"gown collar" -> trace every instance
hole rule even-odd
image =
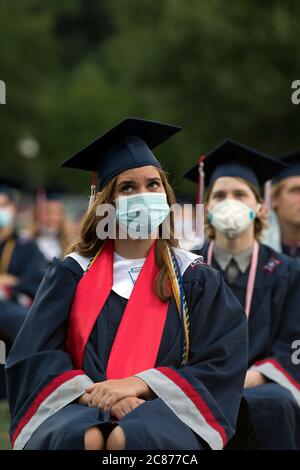
[[[113,286],[112,289],[121,297],[129,299],[131,293],[138,276],[142,268],[146,258],[136,259],[127,259],[114,252]],[[177,258],[181,274],[183,275],[187,268],[197,259],[203,257],[180,248],[172,248]],[[91,258],[80,255],[75,252],[73,252],[66,256],[73,258],[81,267],[84,273],[88,267]]]

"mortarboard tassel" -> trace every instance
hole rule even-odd
[[[203,180],[205,179],[204,166],[205,155],[201,155],[198,160],[198,183],[196,199],[196,238],[200,237],[200,241],[201,240],[202,220],[201,213],[199,206],[200,204],[204,204],[205,181]],[[199,248],[203,247],[202,246],[201,241]]]
[[[91,208],[95,200],[96,192],[96,174],[94,171],[92,175],[91,191],[89,199],[88,210],[88,212]]]
[[[266,213],[267,221],[270,222],[271,214],[271,194],[272,180],[269,180],[264,183],[264,205],[267,209],[267,215]]]
[[[199,157],[198,162],[198,188],[196,202],[197,204],[201,204],[204,203],[204,163],[205,155],[203,155]]]
[[[270,180],[269,180],[265,182],[264,187],[264,204],[269,210],[271,207],[271,185],[272,181]]]

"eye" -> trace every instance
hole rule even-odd
[[[238,191],[235,193],[235,197],[238,198],[243,198],[248,197],[246,196],[248,195],[243,192]]]
[[[222,193],[216,193],[213,195],[213,199],[218,200],[224,199],[225,195]]]
[[[300,187],[294,187],[296,188],[291,188],[290,193],[295,194],[300,194]]]
[[[133,189],[133,185],[131,184],[124,184],[126,185],[122,186],[120,191],[124,193],[132,192],[130,191]]]
[[[149,183],[148,187],[152,189],[156,189],[160,187],[161,187],[161,183],[157,181],[153,181]]]

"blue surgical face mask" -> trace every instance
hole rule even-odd
[[[4,208],[0,208],[0,229],[8,226],[12,224],[13,222],[13,217],[14,219],[13,213],[11,210],[11,209]]]
[[[149,235],[155,231],[168,215],[170,211],[170,208],[167,202],[167,198],[165,193],[139,193],[128,196],[120,196],[116,201],[116,218],[120,228],[126,231],[131,238],[149,238]]]

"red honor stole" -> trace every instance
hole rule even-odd
[[[107,379],[118,379],[128,377],[155,366],[157,356],[165,324],[169,302],[162,302],[154,291],[154,280],[159,271],[155,261],[155,243],[153,243],[127,303],[110,354],[107,367]],[[113,242],[109,239],[94,261],[90,268],[79,281],[74,297],[70,314],[67,341],[67,347],[72,357],[75,368],[82,368],[84,352],[87,342],[96,321],[111,291],[113,283],[113,253],[114,249]],[[115,312],[110,312],[111,316]]]

